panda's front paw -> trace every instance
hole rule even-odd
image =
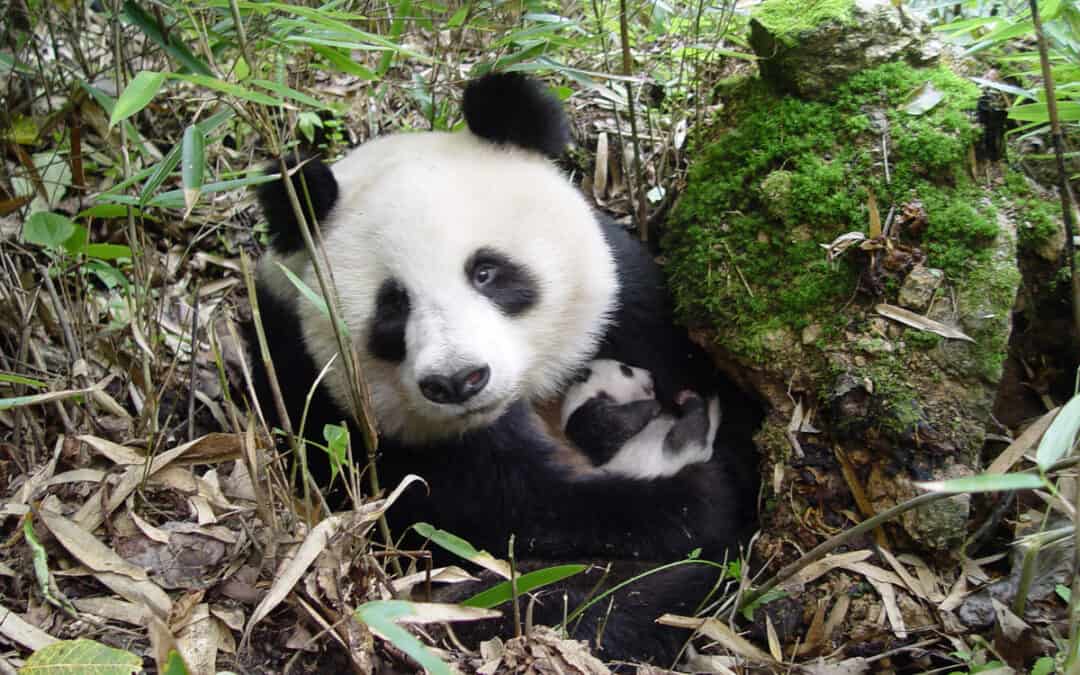
[[[701,397],[695,392],[691,390],[682,390],[676,394],[674,401],[683,416],[691,412],[695,411],[704,407],[704,403]]]

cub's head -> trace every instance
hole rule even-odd
[[[493,422],[514,400],[552,396],[593,353],[614,309],[617,287],[615,263],[589,205],[549,159],[566,147],[566,124],[559,105],[533,81],[508,73],[477,80],[466,91],[463,105],[470,132],[397,134],[368,142],[329,168],[313,160],[302,166],[292,178],[295,186],[304,178],[338,294],[342,314],[360,357],[359,366],[369,386],[380,431],[412,442],[449,436]],[[304,248],[282,181],[262,187],[260,198],[274,236],[271,251],[260,264],[259,285],[297,310],[305,343],[302,347],[320,368],[338,351],[331,325],[320,309],[300,295],[277,266],[282,263],[317,291],[319,283]],[[335,368],[324,382],[340,406],[347,407],[347,384],[343,369]]]
[[[571,385],[566,390],[561,411],[561,425],[565,429],[571,415],[587,402],[596,398],[602,398],[613,404],[618,405],[655,398],[655,393],[652,375],[648,370],[631,366],[615,360],[605,359],[595,359],[578,373]]]

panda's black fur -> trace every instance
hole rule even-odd
[[[672,309],[661,272],[644,246],[608,218],[597,213],[596,219],[615,258],[619,282],[618,309],[596,355],[645,368],[653,372],[658,400],[667,403],[682,389],[721,393],[726,423],[720,430],[714,462],[689,467],[671,478],[644,480],[613,476],[581,480],[555,459],[557,444],[522,400],[488,426],[448,438],[418,443],[381,435],[378,463],[381,484],[392,487],[408,474],[422,475],[430,489],[410,488],[387,514],[396,536],[420,520],[456,534],[500,557],[506,554],[508,537],[515,534],[517,559],[539,561],[604,560],[663,563],[678,560],[699,548],[703,557],[720,561],[754,524],[756,481],[750,432],[759,419],[753,405],[715,373],[707,358],[674,323]],[[612,659],[650,659],[665,666],[675,655],[685,634],[653,624],[661,612],[691,613],[717,579],[713,568],[696,563],[652,576],[619,594],[604,628],[602,657]],[[490,75],[467,87],[464,112],[471,132],[496,143],[517,146],[553,156],[561,153],[567,141],[567,124],[558,103],[535,82],[517,75]],[[296,426],[318,368],[307,350],[297,307],[260,283],[256,294],[286,409]],[[408,296],[379,288],[380,313],[366,347],[382,359],[402,358],[404,318],[411,309]],[[261,185],[258,195],[275,237],[271,246],[282,257],[303,249],[281,181]],[[312,158],[301,169],[316,217],[322,223],[349,186],[339,186],[329,168]],[[322,387],[311,400],[306,427],[307,436],[320,443],[323,425],[349,419],[346,413]],[[268,382],[256,349],[252,358],[257,394],[268,422],[278,424]],[[524,269],[508,294],[510,305],[526,303],[533,288]],[[603,602],[581,622],[576,638],[591,638],[607,608]],[[308,455],[313,475],[326,484],[331,476],[326,459],[313,452]],[[539,620],[559,621],[563,602],[549,600],[538,608]],[[570,588],[570,608],[585,594]]]

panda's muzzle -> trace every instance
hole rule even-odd
[[[440,404],[460,404],[470,399],[484,389],[490,379],[490,367],[486,365],[466,367],[449,376],[439,375],[430,375],[423,378],[419,381],[419,388],[424,397],[433,402]]]

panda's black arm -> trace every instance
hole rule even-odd
[[[594,466],[602,465],[614,457],[624,444],[640,432],[663,411],[660,403],[654,399],[634,401],[620,405],[599,397],[589,400],[569,416],[564,433],[577,447],[587,455]]]
[[[751,513],[738,513],[743,508],[734,476],[718,463],[696,464],[669,478],[637,479],[610,474],[576,479],[566,468],[553,461],[554,443],[519,406],[486,430],[422,448],[408,448],[384,441],[379,465],[381,481],[389,490],[407,473],[417,473],[428,482],[429,493],[418,486],[409,489],[388,513],[396,535],[417,521],[428,521],[502,557],[512,533],[522,557],[553,560],[593,558],[668,561],[682,558],[697,548],[712,559],[722,558],[724,550],[736,542],[744,524],[754,521]]]

